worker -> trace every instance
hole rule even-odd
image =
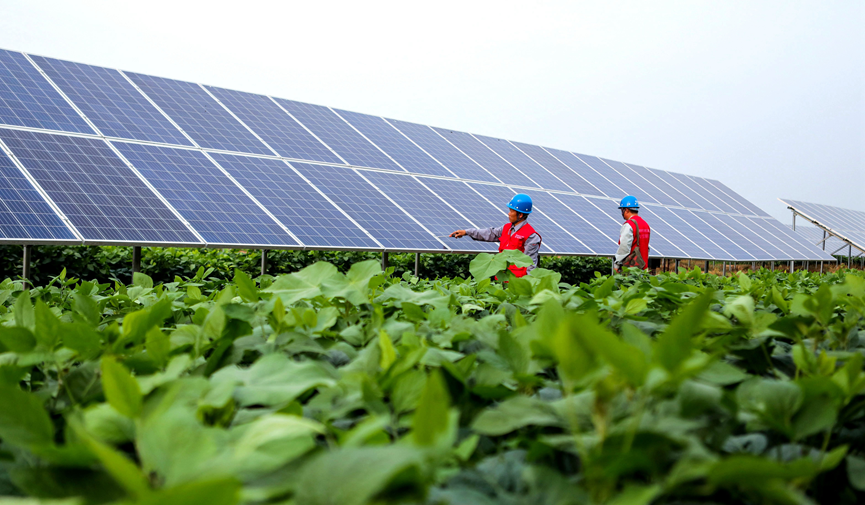
[[[635,196],[627,196],[621,200],[619,208],[625,221],[620,231],[619,247],[615,255],[614,264],[615,271],[620,272],[622,267],[633,267],[648,270],[649,245],[651,232],[649,225],[639,215],[639,203]]]
[[[531,258],[533,262],[529,267],[523,267],[509,266],[509,270],[517,277],[522,277],[538,266],[539,254],[542,238],[527,221],[532,211],[532,200],[527,194],[518,194],[513,197],[508,205],[509,211],[509,222],[503,226],[490,228],[458,230],[448,235],[451,237],[460,238],[467,235],[474,240],[490,242],[499,241],[499,252],[510,249],[519,250]]]

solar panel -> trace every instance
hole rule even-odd
[[[59,240],[78,241],[77,237],[72,233],[30,182],[15,165],[2,149],[0,149],[0,238],[23,240],[31,239],[42,240]]]
[[[533,186],[539,186],[546,189],[572,191],[563,182],[539,164],[535,162],[520,150],[507,141],[490,137],[475,135],[475,138],[481,142],[533,181]]]
[[[693,181],[705,190],[707,195],[709,195],[718,201],[722,202],[725,207],[721,208],[727,212],[738,214],[748,215],[752,214],[751,210],[741,205],[735,200],[713,186],[707,179],[695,176],[687,176]]]
[[[91,134],[95,133],[84,120],[37,70],[22,53],[0,50],[0,123],[12,125]]]
[[[528,221],[542,238],[542,247],[541,252],[553,252],[561,254],[589,254],[588,248],[587,248],[544,214],[542,208],[536,207],[530,216]],[[495,203],[500,202],[505,206],[517,191],[505,187],[481,184],[470,184],[473,188],[491,202]]]
[[[466,227],[466,218],[462,216],[441,199],[413,177],[401,175],[370,171],[363,174],[365,178],[386,194],[427,229],[436,236],[443,237],[458,229]],[[448,238],[442,238],[448,247],[465,251],[490,251],[488,244],[471,240],[460,240]]]
[[[797,251],[798,255],[795,259],[805,260],[808,259],[816,259],[833,260],[834,258],[800,236],[793,232],[773,218],[748,217],[747,219],[774,236],[791,251]]]
[[[604,196],[601,191],[594,187],[581,177],[568,165],[549,152],[550,151],[539,146],[535,146],[516,142],[511,143],[536,162],[541,165],[565,184],[568,185],[562,190],[568,190],[583,194],[589,195]],[[582,164],[567,153],[561,152],[575,165],[578,163]]]
[[[753,261],[757,259],[754,255],[750,253],[738,243],[744,241],[739,236],[735,234],[730,230],[724,232],[720,230],[715,226],[709,224],[708,213],[697,210],[693,211],[681,209],[668,209],[674,214],[698,230],[704,236],[723,250],[729,254],[725,259],[740,261]],[[722,259],[720,256],[716,259]]]
[[[628,194],[627,192],[618,186],[604,175],[614,176],[614,172],[599,159],[593,156],[572,153],[568,153],[579,162],[575,169],[577,173],[602,192],[608,197],[615,199],[620,199]],[[560,159],[565,159],[564,156],[556,156]],[[555,152],[551,150],[555,155]]]
[[[384,119],[380,117],[340,110],[334,111],[347,121],[371,141],[385,152],[397,163],[410,172],[438,176],[453,177],[452,173],[421,149]]]
[[[651,209],[654,214],[678,232],[689,242],[694,244],[707,255],[695,257],[704,259],[733,260],[734,256],[730,253],[722,248],[703,234],[702,230],[692,225],[692,219],[685,219],[678,214],[667,208],[659,206],[652,206]],[[687,250],[684,246],[679,249]]]
[[[622,163],[601,158],[597,158],[607,166],[607,177],[612,181],[620,188],[626,191],[628,195],[636,196],[641,203],[658,203],[655,199],[650,196],[645,184],[640,184],[631,170]]]
[[[33,60],[102,133],[106,136],[191,146],[191,142],[118,71],[109,69],[37,56],[32,56]]]
[[[644,167],[631,163],[628,164],[622,163],[623,169],[630,170],[639,186],[643,187],[646,191],[650,193],[654,200],[660,204],[674,206],[683,206],[680,202],[675,199],[673,194],[666,189],[666,184],[649,171]]]
[[[583,247],[575,252],[584,254],[588,253],[595,254],[610,254],[610,240],[590,224],[582,217],[550,194],[542,191],[521,190],[530,196],[537,207],[548,217],[557,223],[578,240]]]
[[[825,231],[820,228],[808,226],[797,225],[794,233],[800,236],[805,240],[816,247],[827,253],[831,253],[840,249],[848,247],[846,243],[835,237],[827,234],[824,238]],[[790,225],[785,226],[792,231]],[[825,237],[825,248],[823,241]]]
[[[345,211],[386,248],[398,250],[416,250],[439,251],[446,250],[445,246],[436,240],[431,233],[413,220],[404,212],[386,198],[368,183],[354,170],[345,168],[299,163],[291,163],[296,169]]]
[[[222,150],[272,155],[271,151],[233,117],[197,84],[141,74],[126,72],[127,76],[198,144],[204,147]]]
[[[200,241],[118,156],[101,140],[24,131],[0,129],[0,136],[17,158],[86,240],[92,243],[112,243],[125,242],[200,245]]]
[[[698,202],[697,195],[690,191],[666,172],[650,168],[646,168],[647,172],[653,176],[657,187],[662,188],[670,196],[679,202],[681,206],[694,209],[706,209],[706,207]]]
[[[428,126],[401,121],[390,119],[386,120],[430,155],[444,165],[454,174],[460,178],[479,181],[494,182],[499,182],[498,180]]]
[[[799,213],[803,214],[809,218],[817,221],[822,226],[830,230],[847,233],[855,231],[861,232],[865,231],[865,212],[826,205],[787,199],[782,199],[781,201]]]
[[[207,86],[205,87],[272,148],[283,157],[333,163],[344,163],[328,147],[310,133],[272,100],[266,96]]]
[[[766,238],[764,233],[762,233],[743,217],[723,214],[717,214],[716,217],[732,228],[738,233],[768,253],[768,257],[762,259],[793,259],[793,256],[784,251],[773,242]]]
[[[662,242],[666,242],[667,247],[663,250],[673,251],[673,257],[689,258],[696,259],[710,259],[710,255],[704,251],[672,226],[667,223],[653,212],[657,207],[649,207],[645,206],[640,208],[640,215],[650,226],[652,230],[652,235],[650,244],[658,239]],[[681,251],[681,256],[677,255],[675,251]]]
[[[438,128],[432,128],[445,138],[466,155],[483,167],[499,181],[508,184],[520,186],[537,187],[539,186],[493,152],[471,134]]]
[[[260,202],[296,236],[307,246],[335,248],[348,248],[375,249],[381,247],[356,224],[349,219],[340,209],[330,202],[283,161],[244,156],[215,153],[211,156],[239,183]]]
[[[594,226],[607,240],[606,245],[597,253],[601,254],[605,251],[612,253],[614,252],[619,238],[619,232],[623,223],[617,217],[619,213],[614,204],[609,200],[603,199],[587,198],[575,195],[555,193],[551,195]],[[607,205],[612,206],[613,213],[605,212],[592,202],[602,205]]]
[[[398,171],[404,171],[378,148],[356,131],[333,111],[326,107],[277,98],[275,100],[295,118],[344,159],[350,165],[380,168]]]
[[[708,186],[716,191],[725,195],[737,203],[741,207],[745,209],[744,213],[754,215],[765,217],[770,217],[770,215],[719,181],[713,179],[699,178],[704,182],[704,186]]]
[[[116,147],[145,178],[151,183],[209,244],[248,246],[296,246],[300,245],[214,165],[204,154],[198,151],[139,144],[116,143]]]
[[[481,197],[465,182],[441,179],[423,178],[422,183],[446,201],[463,216],[468,220],[461,223],[449,233],[458,229],[475,228],[484,228],[502,225],[507,222],[507,214],[505,206],[495,206]],[[489,252],[497,251],[498,243],[474,242],[479,245]],[[470,239],[463,238],[459,243],[451,244],[452,239],[441,239],[455,249],[464,249],[462,242]]]

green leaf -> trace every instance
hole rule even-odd
[[[846,458],[847,473],[851,486],[857,490],[861,491],[865,491],[865,458],[852,455],[848,455]]]
[[[25,447],[47,446],[53,444],[54,428],[47,413],[43,407],[42,402],[37,396],[24,392],[16,385],[9,385],[0,383],[0,439],[13,445]]]
[[[77,437],[88,449],[91,453],[99,459],[103,467],[128,493],[137,498],[143,498],[150,494],[148,482],[138,467],[124,455],[111,447],[97,440],[88,433],[78,421],[73,420],[69,423]]]
[[[743,272],[738,272],[738,281],[740,286],[742,290],[746,292],[750,291],[752,286],[752,282],[749,276]]]
[[[83,423],[87,431],[97,439],[110,444],[120,444],[133,440],[135,433],[135,426],[133,421],[120,413],[110,405],[106,403],[99,403],[90,406],[83,411]]]
[[[32,332],[35,330],[35,320],[34,311],[30,296],[29,291],[23,291],[18,297],[14,305],[14,314],[16,326],[28,329]]]
[[[100,336],[93,327],[86,323],[80,322],[66,324],[62,324],[59,329],[62,339],[62,345],[77,352],[86,359],[97,355],[101,348],[101,341]]]
[[[706,316],[714,297],[713,293],[708,291],[696,298],[689,304],[674,318],[661,336],[657,339],[655,347],[655,355],[659,362],[669,371],[676,371],[681,363],[690,356],[693,348],[691,338],[699,331],[701,323]]]
[[[32,351],[36,345],[36,339],[31,331],[22,327],[17,327],[0,326],[0,343],[10,351],[18,353],[26,353]]]
[[[105,395],[109,403],[120,413],[131,418],[139,417],[142,410],[142,395],[138,383],[132,376],[127,369],[112,356],[103,356],[101,361],[102,383]]]
[[[808,457],[795,460],[785,464],[774,460],[751,455],[740,454],[731,456],[718,462],[709,474],[708,479],[711,484],[718,486],[732,485],[763,486],[770,479],[782,479],[786,480],[814,476],[819,470],[819,466]]]
[[[478,280],[492,277],[502,270],[507,269],[507,263],[504,257],[488,253],[479,253],[474,257],[470,263],[469,269],[472,276]]]
[[[497,256],[505,260],[510,265],[514,265],[518,267],[527,267],[533,265],[533,260],[522,252],[514,249],[505,250],[498,254]]]
[[[318,387],[333,386],[336,382],[332,375],[319,363],[312,361],[299,362],[290,360],[283,354],[270,354],[261,358],[248,368],[244,369],[234,366],[224,368],[211,375],[211,383],[215,386],[225,381],[233,382],[238,385],[234,395],[239,404],[243,406],[251,405],[282,406],[289,403],[305,392]]]
[[[322,293],[329,298],[341,297],[355,305],[358,305],[369,302],[369,283],[372,278],[382,273],[381,264],[375,260],[368,260],[361,262],[352,264],[348,272],[344,276],[340,274],[336,274],[324,280],[322,284]]]
[[[414,443],[423,446],[432,446],[436,444],[441,436],[447,433],[450,404],[450,398],[443,378],[439,369],[434,369],[430,374],[425,385],[412,421]]]
[[[648,505],[653,502],[656,497],[660,494],[663,488],[659,485],[645,486],[631,484],[625,487],[622,492],[615,496],[607,502],[607,505]]]
[[[166,297],[161,299],[152,305],[143,309],[128,314],[123,318],[122,327],[122,337],[115,342],[114,347],[119,350],[127,343],[138,343],[142,341],[150,330],[154,327],[159,326],[168,318],[172,315],[172,303],[170,299]]]
[[[771,294],[772,298],[772,302],[783,312],[787,315],[790,311],[789,305],[788,303],[778,290],[776,286],[773,286]]]
[[[83,289],[80,288],[74,291],[72,295],[73,300],[72,307],[75,312],[83,317],[85,321],[93,325],[98,325],[102,317],[95,300],[89,293],[85,293]]]
[[[321,294],[320,287],[325,280],[340,273],[334,265],[324,262],[318,262],[292,274],[279,276],[272,285],[261,291],[272,293],[280,298],[284,306],[289,306],[304,298],[313,298]]]
[[[139,501],[138,505],[183,505],[196,504],[219,505],[234,505],[240,502],[241,483],[232,477],[206,479],[182,484],[153,493],[144,499]]]
[[[387,371],[396,360],[396,353],[392,342],[388,334],[384,330],[380,330],[378,343],[381,355],[380,360],[380,366],[383,371]]]
[[[259,296],[258,289],[253,280],[244,272],[238,269],[235,269],[234,281],[238,288],[238,293],[244,301],[253,303],[258,301]]]
[[[510,332],[501,332],[499,336],[499,355],[506,361],[513,372],[517,374],[523,374],[527,373],[529,365],[530,357],[528,349],[524,348],[514,337]]]
[[[145,336],[145,347],[148,353],[159,366],[164,366],[167,360],[171,350],[171,346],[170,337],[157,327],[153,327]]]
[[[515,396],[492,408],[485,409],[475,420],[472,425],[472,429],[476,432],[483,435],[498,436],[503,435],[527,426],[564,426],[563,421],[552,406],[540,400],[523,396]]]
[[[407,446],[385,446],[342,449],[324,453],[303,467],[297,479],[298,485],[294,499],[296,503],[307,505],[364,505],[368,503],[399,503],[422,502],[425,488],[421,471],[422,463],[422,453]]]
[[[50,309],[41,299],[37,299],[34,309],[35,327],[34,335],[39,345],[46,350],[53,350],[56,345],[61,333],[60,327],[61,325],[60,320],[52,313]]]
[[[133,281],[133,285],[138,286],[144,288],[153,288],[154,284],[153,279],[149,276],[140,272],[134,272],[132,277]]]

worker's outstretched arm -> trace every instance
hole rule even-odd
[[[459,238],[463,236],[468,236],[474,240],[492,242],[499,241],[503,230],[503,226],[489,228],[475,229],[458,230],[450,234],[451,237]]]
[[[632,227],[627,223],[625,223],[620,230],[620,240],[618,249],[615,255],[615,262],[617,270],[621,268],[622,263],[629,253],[630,253],[634,238]]]

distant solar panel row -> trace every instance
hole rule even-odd
[[[841,248],[843,243],[849,244],[860,251],[865,252],[865,212],[825,205],[785,199],[781,201],[786,204],[796,212],[816,222],[817,226],[821,227],[846,239],[850,243],[837,239],[827,240],[827,248],[830,252]],[[804,233],[808,233],[809,227],[804,227]],[[818,241],[822,241],[822,233]],[[800,232],[800,227],[795,231]],[[840,254],[847,254],[842,251]]]
[[[517,191],[531,194],[537,207],[530,220],[543,236],[543,253],[609,255],[615,250],[620,225],[616,202],[623,194],[637,195],[655,232],[651,243],[654,256],[721,260],[828,259],[819,251],[719,182],[590,156],[237,91],[0,50],[0,193],[5,197],[0,212],[0,240],[235,246],[274,248],[342,248],[470,252],[495,250],[497,245],[444,237],[457,228],[501,225],[505,218],[504,205]]]

